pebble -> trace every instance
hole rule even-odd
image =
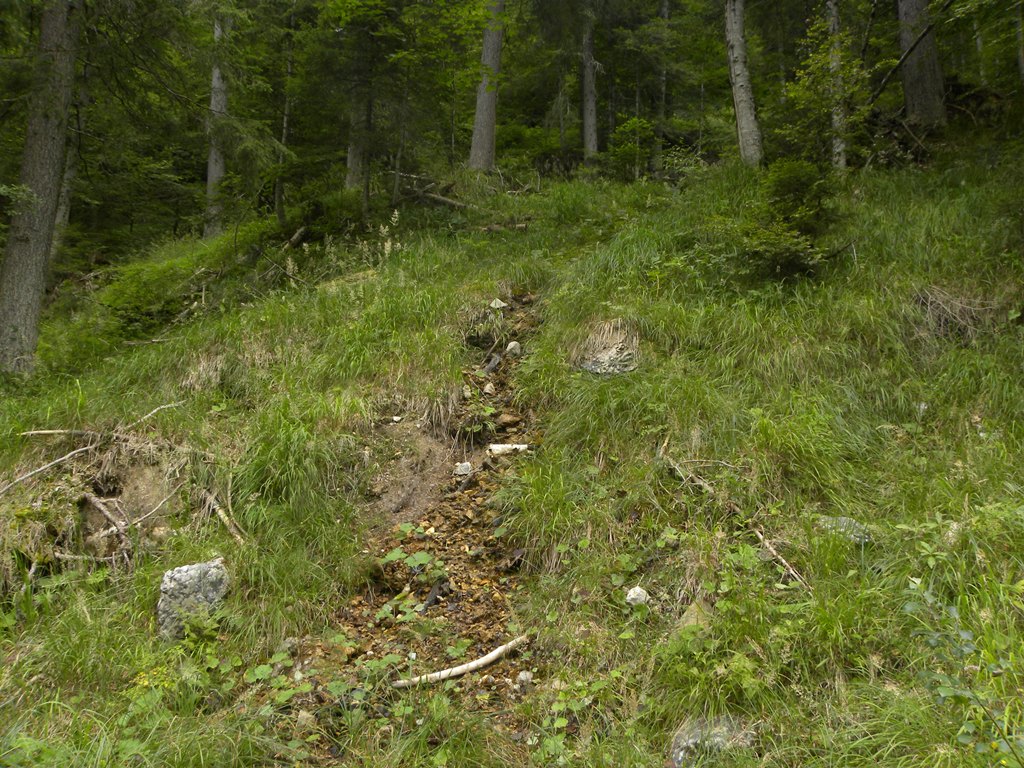
[[[532,672],[524,670],[519,673],[517,677],[517,683],[524,686],[528,686],[532,684],[534,677]]]
[[[522,356],[523,352],[521,344],[517,341],[513,341],[508,344],[506,350],[506,354],[511,357],[516,358]]]
[[[471,462],[461,462],[463,463],[456,464],[454,472],[455,476],[467,476],[472,474],[473,468]]]
[[[627,594],[626,599],[627,604],[631,606],[646,605],[648,604],[650,598],[648,592],[641,587],[637,586],[630,589]]]

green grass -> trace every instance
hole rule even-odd
[[[127,763],[133,749],[142,765],[255,765],[297,754],[281,726],[296,713],[236,711],[229,681],[271,655],[286,637],[328,633],[333,610],[373,575],[360,543],[368,523],[358,505],[376,464],[392,448],[374,439],[371,422],[395,410],[440,414],[477,356],[462,343],[472,321],[494,296],[536,292],[541,325],[517,374],[517,398],[536,412],[544,431],[541,450],[522,460],[498,496],[506,536],[527,550],[528,583],[518,622],[541,633],[532,658],[540,680],[563,679],[561,692],[541,687],[516,708],[530,735],[515,743],[442,691],[409,694],[413,715],[337,713],[328,734],[345,765],[661,765],[675,727],[687,716],[732,713],[759,725],[755,750],[728,752],[716,764],[734,766],[926,766],[1015,765],[956,741],[966,723],[982,746],[999,739],[978,703],[999,709],[1003,729],[1021,728],[1024,511],[1018,468],[1024,465],[1024,329],[1018,322],[1024,252],[1018,194],[1022,158],[1007,150],[998,168],[982,167],[952,151],[929,168],[854,173],[839,186],[837,221],[818,246],[832,256],[809,277],[753,281],[743,263],[766,219],[764,193],[753,173],[731,165],[694,172],[680,190],[656,184],[558,183],[535,195],[506,196],[477,186],[472,194],[497,215],[531,220],[528,231],[488,234],[457,216],[446,230],[435,214],[406,217],[387,235],[403,246],[387,254],[376,234],[363,246],[330,242],[294,258],[304,284],[235,260],[205,288],[212,300],[182,324],[148,313],[147,345],[137,346],[136,310],[123,309],[197,256],[183,244],[109,277],[101,289],[54,306],[44,328],[44,370],[31,381],[9,383],[0,404],[0,467],[30,469],[73,445],[12,436],[27,428],[114,429],[165,403],[184,401],[145,422],[143,434],[195,450],[188,480],[233,496],[236,516],[253,542],[240,552],[215,519],[141,558],[133,572],[63,573],[45,577],[19,618],[5,608],[0,703],[15,702],[0,758],[41,765]],[[177,648],[154,639],[153,606],[162,569],[224,553],[236,583],[217,634]],[[1,527],[9,578],[25,567],[45,528],[65,526],[78,479],[58,470],[40,508],[31,506],[42,485],[21,487],[2,500]],[[593,323],[624,319],[641,335],[640,368],[632,374],[601,380],[566,364]],[[991,310],[967,341],[937,334],[915,298],[931,285]],[[822,531],[821,515],[852,516],[870,527],[875,541],[863,548]],[[628,609],[624,591],[640,582],[654,597],[650,612]],[[759,545],[760,531],[811,587],[803,588]],[[679,626],[685,610],[698,599],[713,606],[702,626]],[[939,703],[921,674],[940,675],[961,693]],[[242,664],[230,673],[192,667],[209,654]],[[662,445],[693,477],[685,483],[657,455]],[[926,594],[934,611],[907,611]]]

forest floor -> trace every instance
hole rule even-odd
[[[1021,148],[980,141],[944,147],[927,165],[857,171],[837,183],[812,241],[778,218],[764,176],[734,165],[692,169],[674,183],[550,182],[506,189],[498,179],[459,178],[451,194],[477,207],[386,210],[354,240],[317,233],[306,249],[288,249],[274,222],[251,222],[222,240],[167,242],[140,259],[55,287],[44,323],[38,374],[0,384],[0,489],[0,541],[0,764],[190,766],[630,766],[697,765],[708,747],[716,766],[902,768],[1020,765],[1024,733],[1024,489],[1024,213]],[[222,608],[172,643],[158,636],[155,611],[165,570],[220,557],[232,583]],[[457,678],[398,690],[394,681],[460,666],[525,635],[528,640],[492,664]],[[491,444],[529,444],[527,452],[495,457]],[[487,367],[513,341],[523,353]]]

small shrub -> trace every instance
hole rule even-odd
[[[812,274],[822,258],[820,251],[813,245],[808,237],[784,223],[775,222],[767,225],[752,227],[744,234],[740,265],[737,271],[739,276],[754,279],[783,279]]]
[[[831,202],[835,192],[833,178],[829,172],[824,172],[812,163],[802,160],[782,160],[774,163],[769,167],[762,182],[770,215],[795,229],[797,233],[811,237],[821,234],[833,220]]]

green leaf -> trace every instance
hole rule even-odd
[[[419,551],[407,557],[405,563],[411,568],[421,567],[429,564],[434,560],[434,556],[428,552],[424,551]]]
[[[244,676],[245,683],[254,683],[258,681],[264,681],[270,679],[273,670],[270,664],[264,664],[247,670]]]

